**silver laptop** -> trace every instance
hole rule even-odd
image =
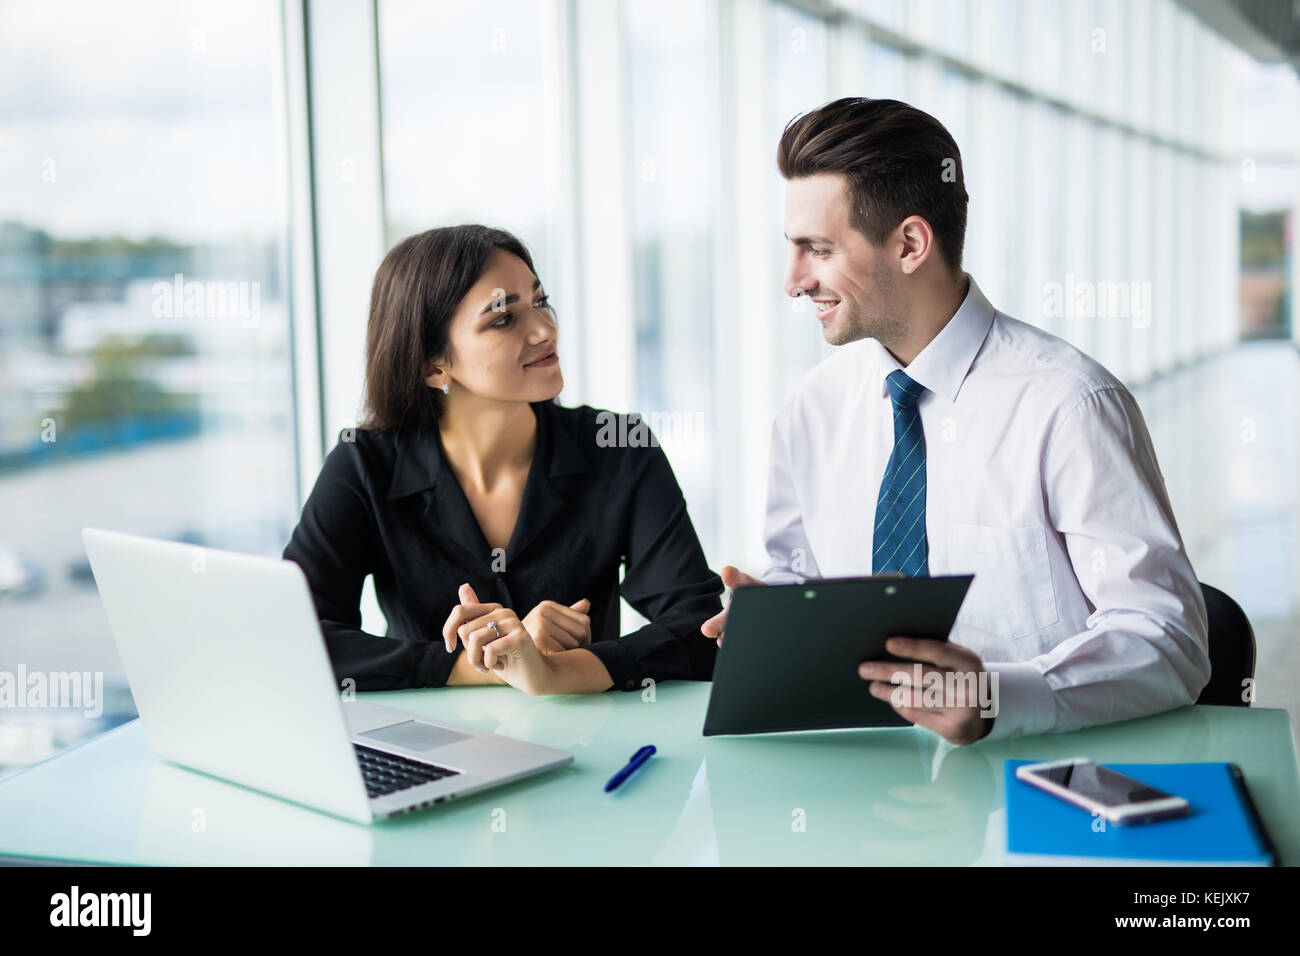
[[[442,723],[340,694],[303,571],[296,563],[87,528],[82,537],[151,750],[172,762],[363,824],[424,807],[571,763],[571,753],[464,727]]]

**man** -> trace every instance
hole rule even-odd
[[[923,662],[919,669],[883,661],[863,663],[859,674],[904,717],[956,744],[1035,733],[1058,732],[1146,715],[1193,702],[1209,678],[1206,610],[1200,587],[1184,549],[1141,412],[1127,388],[1098,363],[1057,337],[996,311],[961,267],[968,198],[957,145],[937,119],[898,101],[844,98],[791,121],[780,140],[777,162],[786,181],[787,295],[812,297],[825,340],[843,349],[808,372],[775,418],[765,537],[771,563],[763,582],[728,566],[722,574],[728,588],[866,574],[976,574],[949,641],[890,638],[888,651]],[[986,681],[996,689],[996,712],[969,696],[934,701],[921,687],[960,686],[952,677]],[[721,642],[726,611],[704,624],[702,633]]]

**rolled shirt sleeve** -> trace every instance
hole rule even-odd
[[[1093,610],[1082,631],[1028,661],[1011,663],[985,662],[985,669],[998,674],[998,713],[987,739],[1073,730],[1152,714],[1193,703],[1210,678],[1206,614],[1203,595],[1179,534],[1148,431],[1134,399],[1122,386],[1109,385],[1091,392],[1066,410],[1050,435],[1044,455],[1043,483],[1051,525],[1064,539],[1072,568]]]

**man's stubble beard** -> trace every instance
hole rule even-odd
[[[830,345],[839,346],[870,337],[878,340],[887,348],[905,338],[909,323],[905,303],[896,279],[886,266],[880,266],[873,275],[875,293],[872,297],[878,305],[877,315],[870,322],[856,311],[862,307],[862,303],[855,303],[857,309],[846,310],[844,331],[828,340]]]

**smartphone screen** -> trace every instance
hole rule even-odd
[[[1088,762],[1035,771],[1032,775],[1041,778],[1108,807],[1116,807],[1132,803],[1139,803],[1170,798],[1169,794],[1094,763]]]

